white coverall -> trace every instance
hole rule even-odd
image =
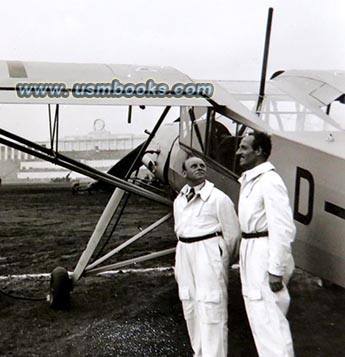
[[[231,199],[221,191],[214,187],[212,183],[206,180],[204,186],[200,185],[195,187],[196,195],[188,202],[186,196],[190,189],[188,185],[184,186],[174,203],[175,230],[177,237],[188,238],[200,236],[220,231],[223,235],[191,243],[178,242],[176,250],[175,276],[178,284],[179,296],[181,300],[191,343],[195,356],[212,357],[227,357],[228,336],[227,321],[228,317],[227,306],[228,295],[227,291],[229,260],[233,259],[233,255],[238,248],[240,237],[240,231],[237,216]]]
[[[265,162],[243,173],[240,179],[241,187],[239,206],[239,218],[242,232],[251,233],[268,231],[269,237],[242,239],[240,250],[240,268],[243,294],[248,317],[258,353],[260,357],[289,357],[294,356],[292,339],[288,321],[285,316],[289,307],[290,299],[286,284],[292,273],[294,266],[291,250],[291,245],[295,235],[295,228],[286,188],[281,178],[274,170],[274,166],[269,162]],[[268,272],[274,275],[283,276],[284,288],[280,291],[275,293],[269,287]]]

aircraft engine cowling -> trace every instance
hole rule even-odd
[[[160,152],[160,151],[156,152],[146,152],[142,159],[142,162],[147,169],[152,173],[154,174],[156,173],[157,159]]]
[[[168,183],[168,172],[170,156],[173,144],[178,136],[179,123],[175,121],[174,123],[162,125],[159,129],[149,145],[142,159],[142,162],[148,170],[164,183]]]

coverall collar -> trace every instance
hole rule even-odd
[[[202,184],[199,185],[194,187],[195,189],[196,195],[200,195],[200,198],[204,201],[206,201],[209,197],[214,186],[214,184],[209,181],[205,180],[205,184],[202,186]],[[182,189],[181,192],[183,195],[187,195],[190,189],[190,187],[187,183]],[[198,189],[200,185],[203,188],[199,189]]]
[[[245,181],[248,182],[256,178],[262,174],[272,170],[275,170],[275,167],[268,161],[265,162],[251,169],[244,172],[238,180],[241,184]]]

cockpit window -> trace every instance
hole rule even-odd
[[[181,113],[180,138],[180,143],[198,152],[202,153],[207,157],[215,161],[227,169],[234,173],[239,173],[236,157],[236,152],[242,138],[246,133],[247,129],[240,124],[227,117],[221,115],[212,108],[205,108],[197,107],[191,108],[183,107]]]

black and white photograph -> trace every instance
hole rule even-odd
[[[151,1],[62,0],[58,2],[38,0],[3,0],[0,20],[0,356],[31,357],[45,356],[82,357],[344,357],[345,339],[345,49],[342,38],[345,31],[345,2],[341,0],[279,0]]]

